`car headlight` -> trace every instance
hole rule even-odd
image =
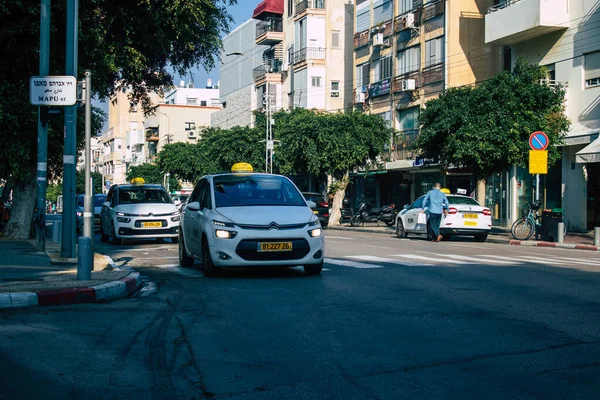
[[[125,213],[121,212],[116,212],[116,215],[119,216],[125,216]]]
[[[117,217],[117,221],[121,223],[129,223],[131,220],[131,218],[119,217]]]
[[[181,217],[178,215],[170,218],[172,222],[176,222],[180,221]]]
[[[83,212],[79,212],[79,211],[76,213],[77,217],[83,217]]]
[[[316,226],[320,224],[320,222],[318,218],[317,218],[313,220],[308,223],[308,225],[309,227]]]
[[[322,230],[321,228],[317,228],[308,231],[309,236],[314,237],[312,238],[320,237],[322,234]]]
[[[180,211],[179,212],[178,210],[174,212],[170,215],[176,216],[180,215]]]
[[[233,231],[225,230],[221,229],[217,229],[216,231],[215,229],[215,235],[217,238],[224,239],[230,239],[234,238],[237,234],[237,232]]]
[[[234,224],[226,222],[215,220],[212,221],[215,226],[224,227],[231,227],[231,228],[235,227]]]

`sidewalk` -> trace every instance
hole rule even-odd
[[[593,232],[587,233],[568,233],[564,239],[564,243],[549,242],[532,240],[532,239],[525,241],[514,240],[510,232],[510,228],[497,228],[493,227],[486,242],[491,243],[513,245],[543,247],[551,247],[569,249],[600,251],[600,247],[594,246],[594,241]],[[386,234],[395,236],[395,232],[394,227],[389,227],[382,224],[378,226],[373,223],[366,223],[364,227],[351,227],[346,222],[340,226],[329,226],[327,230],[336,230],[362,232],[377,233]],[[416,235],[409,235],[409,237]]]
[[[67,259],[60,257],[60,245],[52,242],[46,242],[46,252],[37,252],[34,240],[23,240],[19,241],[2,239],[0,245],[0,309],[80,303],[92,303],[109,301],[129,296],[141,286],[141,278],[139,272],[125,271],[113,268],[112,261],[109,257],[95,253],[93,270],[91,274],[91,280],[77,281],[77,258]]]

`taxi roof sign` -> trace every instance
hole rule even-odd
[[[451,194],[451,191],[450,190],[446,188],[442,188],[440,191],[445,194]]]
[[[145,182],[145,180],[144,179],[140,177],[135,177],[137,178],[133,178],[131,181],[132,184],[144,184]]]
[[[244,162],[234,164],[231,168],[231,172],[234,173],[249,173],[253,172],[253,168],[251,164]]]

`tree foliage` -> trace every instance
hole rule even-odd
[[[126,180],[130,181],[134,178],[139,177],[144,179],[145,183],[158,184],[164,185],[164,181],[165,173],[158,165],[149,163],[145,163],[140,165],[130,166],[126,174]],[[179,190],[181,187],[181,185],[176,177],[170,175],[169,180],[169,190]]]
[[[569,122],[564,113],[564,88],[539,83],[546,75],[545,67],[530,64],[520,58],[512,71],[505,71],[474,87],[450,88],[437,99],[427,102],[426,108],[422,110],[420,122],[423,126],[414,147],[420,150],[423,157],[427,159],[438,160],[441,166],[448,168],[452,166],[472,168],[476,177],[482,179],[497,171],[501,171],[512,165],[527,167],[529,149],[528,140],[530,134],[536,131],[543,131],[548,135],[551,145],[549,149],[549,161],[551,165],[560,159],[560,149],[556,146],[562,144],[564,133],[569,129]]]

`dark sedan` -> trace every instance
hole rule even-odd
[[[302,194],[307,201],[312,201],[316,204],[316,208],[314,210],[315,215],[317,215],[321,224],[323,228],[327,227],[329,220],[329,205],[322,194],[313,192],[302,192]]]

